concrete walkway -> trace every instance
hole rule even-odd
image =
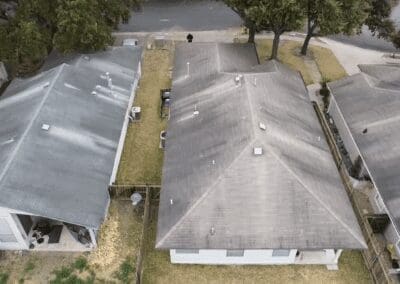
[[[313,38],[310,44],[328,48],[333,52],[348,74],[352,75],[360,72],[358,65],[360,64],[373,64],[396,63],[400,63],[400,59],[391,59],[384,52],[366,49],[343,43],[327,38]],[[124,38],[134,37],[143,40],[149,39],[155,36],[163,36],[167,39],[185,41],[187,33],[193,33],[195,42],[231,42],[235,39],[247,40],[247,35],[241,34],[241,29],[235,28],[231,29],[216,31],[195,31],[191,32],[187,31],[172,30],[163,32],[150,33],[146,32],[132,32],[122,33],[118,32],[113,34],[116,38],[116,45],[119,45]],[[304,41],[304,34],[298,33],[287,33],[281,36],[281,40],[287,40]],[[262,33],[257,35],[256,39],[272,39],[273,35],[272,33]]]

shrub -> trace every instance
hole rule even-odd
[[[87,262],[86,258],[82,257],[79,258],[74,262],[73,267],[81,272],[85,269],[87,268]]]
[[[9,278],[9,274],[7,273],[0,272],[0,284],[7,284],[8,278]]]
[[[124,283],[130,283],[130,278],[131,274],[135,271],[135,268],[132,263],[134,262],[130,259],[126,259],[120,266],[119,271],[115,274],[117,274],[116,277]]]

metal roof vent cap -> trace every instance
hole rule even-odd
[[[45,131],[48,131],[50,129],[50,125],[48,124],[42,124],[41,129]]]
[[[211,227],[210,231],[210,235],[215,235],[215,228],[213,227]]]
[[[263,149],[260,147],[254,147],[253,153],[255,156],[259,156],[263,154]]]
[[[240,86],[242,82],[243,76],[244,75],[239,74],[237,75],[236,75],[234,80],[236,85],[236,86]]]

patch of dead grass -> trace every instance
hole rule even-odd
[[[316,63],[323,79],[331,81],[343,78],[347,75],[345,71],[331,50],[320,46],[310,45],[309,48],[309,55]],[[300,55],[300,50],[302,42],[283,40],[281,42],[278,54],[278,59],[283,63],[295,70],[299,71],[302,75],[306,85],[317,83],[312,79],[311,70],[309,70],[303,56]],[[257,40],[256,45],[260,60],[262,61],[269,60],[272,48],[272,40],[267,39],[265,40]]]
[[[302,57],[298,55],[298,50],[300,46],[299,42],[292,41],[288,41],[284,40],[285,41],[281,41],[278,53],[278,59],[283,63],[287,65],[291,68],[301,73],[306,84],[307,85],[314,83],[310,73]],[[256,43],[257,50],[261,62],[266,61],[264,60],[269,60],[272,48],[272,40],[269,39],[265,40],[257,40]]]
[[[90,268],[94,269],[97,278],[107,280],[107,281],[114,280],[115,273],[126,259],[135,259],[139,250],[142,228],[143,225],[141,216],[134,212],[134,209],[130,201],[122,201],[112,200],[110,205],[108,217],[101,228],[98,240],[98,248],[88,255],[88,263]]]
[[[341,79],[347,76],[347,74],[343,67],[339,62],[331,50],[318,46],[310,45],[310,51],[317,65],[324,80],[333,81]]]

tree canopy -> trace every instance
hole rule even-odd
[[[243,21],[244,25],[249,31],[249,37],[248,42],[253,43],[255,39],[255,35],[258,30],[256,26],[256,23],[250,18],[246,12],[246,10],[252,7],[252,2],[255,2],[252,0],[223,0],[225,4],[233,10],[236,14],[240,16]]]
[[[112,42],[112,30],[118,27],[118,23],[128,21],[131,8],[141,0],[19,0],[10,2],[16,4],[15,13],[9,11],[0,13],[0,18],[5,19],[8,23],[0,25],[0,39],[2,43],[0,50],[0,61],[16,64],[18,73],[24,73],[37,67],[36,65],[43,61],[47,54],[54,48],[62,52],[90,52],[103,49]],[[9,1],[0,1],[4,7],[13,8]]]
[[[307,18],[307,34],[301,51],[302,55],[306,55],[309,43],[311,38],[318,35],[329,35],[341,33],[349,35],[360,31],[363,24],[368,14],[369,4],[369,0],[302,0]]]
[[[368,16],[365,22],[371,32],[375,35],[381,38],[389,39],[391,35],[395,32],[395,27],[394,23],[390,18],[391,12],[392,10],[392,6],[390,2],[386,0],[370,0],[370,7]]]
[[[304,11],[298,0],[253,0],[251,7],[246,10],[248,17],[256,23],[256,26],[262,29],[272,31],[274,34],[273,46],[272,50],[271,59],[277,59],[280,37],[283,33],[301,28],[303,24],[304,16]]]

